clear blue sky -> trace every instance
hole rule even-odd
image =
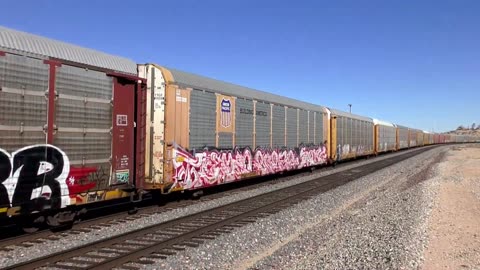
[[[462,124],[480,123],[480,0],[449,1],[271,1],[250,0],[232,1],[145,1],[75,1],[17,0],[2,4],[1,25],[127,57],[140,63],[151,62],[334,108],[348,110],[347,103],[353,103],[352,112],[426,130],[444,131],[453,129]]]

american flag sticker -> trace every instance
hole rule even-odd
[[[222,99],[221,102],[221,111],[220,122],[222,127],[227,128],[231,126],[232,122],[232,116],[231,109],[232,105],[230,100],[226,99]]]

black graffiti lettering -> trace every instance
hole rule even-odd
[[[63,173],[65,162],[63,153],[55,147],[48,145],[39,145],[37,146],[27,147],[15,153],[13,157],[9,157],[6,153],[0,150],[0,180],[2,184],[0,187],[0,206],[10,206],[14,207],[21,206],[23,211],[36,210],[40,210],[48,206],[48,208],[61,208],[61,186],[57,179]],[[11,202],[9,199],[7,189],[12,187],[6,187],[3,183],[10,178],[9,183],[14,181],[15,188]],[[33,191],[40,188],[44,194],[40,194],[39,198],[32,198]],[[44,185],[50,187],[50,194],[46,194],[48,191],[43,190]]]
[[[5,152],[0,151],[0,183],[2,183],[6,180],[7,180],[10,175],[11,169],[11,165],[9,156],[4,153]],[[7,190],[5,186],[4,185],[0,185],[0,207],[8,207],[10,203]]]
[[[51,199],[51,208],[61,208],[61,193],[59,181],[55,180],[62,173],[64,162],[62,153],[54,148],[47,146],[37,146],[26,149],[16,154],[13,160],[13,172],[15,172],[19,169],[21,169],[20,173],[18,177],[18,181],[12,201],[12,206],[19,206],[30,200],[32,192],[36,187],[49,186],[52,192],[50,197]],[[50,169],[44,172],[39,171],[44,162],[50,163],[53,167]],[[31,203],[35,203],[38,199],[34,199]]]

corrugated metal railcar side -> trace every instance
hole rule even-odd
[[[386,152],[396,150],[396,130],[395,126],[391,123],[385,121],[381,121],[377,119],[374,119],[375,131],[375,153]]]
[[[409,137],[409,128],[404,126],[398,125],[396,125],[397,131],[397,149],[404,149],[409,148],[409,142],[410,144]]]
[[[0,213],[11,215],[66,207],[127,196],[121,189],[132,189],[137,181],[142,182],[143,174],[136,174],[143,165],[134,159],[141,149],[136,146],[142,137],[142,117],[137,122],[136,115],[142,115],[134,102],[143,102],[143,90],[135,74],[136,64],[130,60],[21,32],[0,27],[0,141],[0,166],[4,185],[0,185]]]
[[[423,145],[429,145],[433,143],[433,134],[427,131],[423,131],[424,136],[423,139]]]
[[[447,135],[445,134],[440,134],[440,140],[442,144],[443,142],[443,144],[447,143]]]
[[[409,147],[416,147],[417,145],[417,134],[418,130],[410,128],[409,129]]]
[[[416,145],[419,146],[424,146],[424,132],[420,130],[416,130]]]
[[[329,109],[331,113],[331,150],[332,148],[331,158],[338,161],[356,157],[370,155],[374,153],[374,128],[373,119],[333,109]]]
[[[141,77],[147,79],[147,95],[149,104],[147,118],[148,123],[146,150],[145,185],[146,189],[158,189],[165,193],[177,190],[196,189],[257,176],[271,174],[326,163],[327,159],[328,122],[327,115],[323,107],[220,81],[152,64],[138,66]]]

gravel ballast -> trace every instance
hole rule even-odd
[[[360,202],[359,200],[370,194],[396,177],[400,183],[402,177],[413,174],[418,168],[412,169],[424,159],[428,160],[445,151],[446,147],[440,147],[366,177],[365,177],[300,204],[293,208],[260,220],[256,223],[246,226],[208,242],[195,249],[189,249],[174,256],[159,261],[155,269],[196,269],[211,268],[216,269],[253,267],[266,268],[290,268],[288,263],[292,263],[296,253],[291,251],[288,246],[295,245],[297,236],[309,235],[301,232],[317,230],[329,224],[336,224],[338,230],[348,223],[355,224],[355,215],[345,215],[341,210]],[[3,252],[0,261],[0,267],[7,266],[51,253],[75,247],[87,243],[151,225],[156,224],[257,195],[313,179],[319,177],[386,158],[395,154],[357,162],[333,169],[319,172],[290,181],[264,187],[251,191],[239,192],[230,196],[211,201],[200,202],[191,206],[131,221],[126,221],[122,224],[76,235],[69,235],[59,240],[36,245],[28,248],[19,247],[9,252]],[[274,259],[277,263],[286,260],[282,265],[272,264],[269,260],[270,253],[285,259]],[[410,194],[407,198],[418,201],[417,194]],[[413,214],[421,216],[419,207],[416,212],[412,210]],[[281,254],[285,250],[290,254],[288,258]],[[314,248],[315,252],[321,251],[320,246]],[[366,217],[362,210],[358,217]],[[324,240],[325,249],[330,243]],[[395,176],[399,170],[404,173]],[[407,189],[409,193],[417,189]],[[330,235],[335,235],[334,231],[329,231]],[[288,239],[293,240],[284,246]],[[331,255],[326,254],[324,259]],[[382,194],[381,190],[375,192]],[[326,233],[315,233],[321,235]]]
[[[164,260],[159,260],[155,266],[146,266],[147,269],[345,269],[387,269],[416,268],[421,264],[423,250],[426,243],[425,221],[432,206],[432,197],[434,197],[437,183],[434,178],[424,182],[424,177],[434,177],[434,170],[429,169],[449,147],[439,147],[315,197],[274,215],[259,220],[255,223],[238,229],[229,234],[222,235],[194,249],[190,248]]]

